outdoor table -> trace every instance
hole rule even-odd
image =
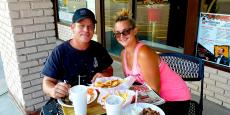
[[[51,101],[47,104],[46,108],[42,108],[44,109],[41,111],[41,115],[64,115],[65,112],[65,115],[74,115],[74,108],[72,107],[63,107],[56,101]],[[91,103],[87,105],[87,115],[106,115],[106,112],[104,108],[103,110],[103,108],[98,102],[97,104],[97,99],[95,100]]]
[[[103,109],[103,108],[98,102],[97,104],[97,99],[95,100],[91,103],[87,105],[87,115],[102,115],[106,113],[105,109]],[[71,107],[63,107],[58,109],[62,109],[59,111],[63,111],[63,113],[65,113],[67,115],[75,115],[74,112],[74,108],[73,107],[69,108]]]
[[[43,115],[74,115],[74,108],[72,107],[68,107],[62,106],[56,101],[52,101],[52,103],[50,103],[51,107],[47,107],[50,109],[46,110],[43,110]],[[97,102],[99,96],[99,92],[98,91],[98,95],[96,99],[91,103],[87,105],[87,115],[106,115],[106,110],[103,108],[104,107]]]

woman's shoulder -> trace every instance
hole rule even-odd
[[[142,47],[141,46],[138,52],[140,55],[157,55],[155,50],[148,46],[144,44]]]
[[[142,60],[148,60],[148,62],[150,58],[151,60],[154,59],[159,60],[159,56],[156,52],[155,50],[150,47],[146,45],[143,45],[139,50],[138,54],[138,58]]]

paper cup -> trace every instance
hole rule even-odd
[[[70,89],[69,93],[70,93],[69,97],[70,99],[73,103],[75,114],[76,115],[86,115],[87,113],[87,87],[83,85],[77,85],[71,88]]]
[[[122,108],[123,100],[120,96],[114,95],[110,95],[106,100],[105,104],[106,110],[107,115],[121,115],[122,113]]]

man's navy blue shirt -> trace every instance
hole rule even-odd
[[[104,47],[100,44],[96,42],[91,40],[89,46],[86,50],[82,51],[78,50],[74,48],[70,45],[70,40],[65,42],[54,48],[54,49],[51,54],[46,61],[42,73],[44,75],[61,81],[66,80],[73,86],[78,84],[78,76],[80,75],[85,77],[81,77],[81,84],[88,85],[95,74],[95,73],[100,72],[109,67],[113,62],[112,58],[110,56]]]

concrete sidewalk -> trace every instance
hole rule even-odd
[[[0,56],[0,114],[3,115],[23,115],[23,113],[17,106],[17,105],[13,99],[8,93],[8,89],[5,82],[2,65],[1,58]],[[205,99],[204,100],[204,106],[203,115],[229,115],[230,113],[230,109],[228,109],[222,106],[216,104],[212,102]],[[114,76],[122,76],[122,72],[120,65],[120,63],[116,62],[113,63],[114,70],[116,70],[118,71],[115,71]],[[199,98],[198,96],[193,95],[192,98],[196,100],[200,99]]]
[[[3,68],[1,56],[0,54],[0,114],[3,115],[23,115],[22,110],[21,112],[17,105],[13,99],[8,93],[8,89],[5,81]]]

